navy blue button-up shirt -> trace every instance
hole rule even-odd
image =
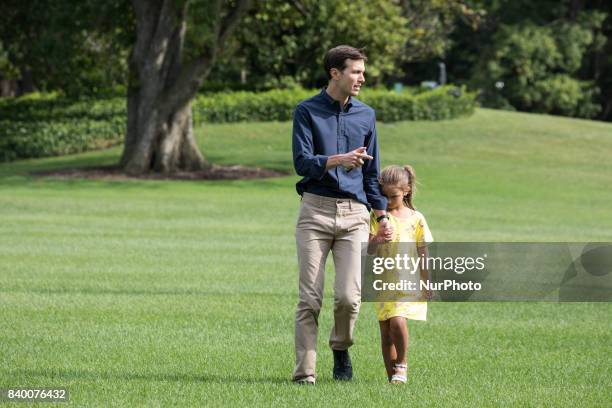
[[[297,193],[301,195],[305,192],[330,197],[353,198],[365,204],[368,208],[386,210],[387,200],[381,193],[378,181],[380,169],[379,151],[377,142],[375,112],[370,106],[350,97],[343,111],[338,103],[323,89],[319,94],[300,103],[295,110],[292,141],[294,166],[297,174],[304,177],[296,184]],[[371,160],[364,160],[364,166],[347,171],[341,166],[326,170],[328,156],[346,153],[363,146],[367,147],[367,154],[375,158]]]

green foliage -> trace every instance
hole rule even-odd
[[[327,78],[322,67],[322,59],[327,50],[339,44],[347,44],[357,47],[364,47],[369,59],[366,67],[368,82],[373,83],[390,83],[405,76],[407,72],[412,73],[404,64],[442,56],[451,45],[449,35],[454,29],[458,20],[464,21],[471,26],[477,27],[484,11],[470,8],[461,0],[409,0],[399,1],[377,0],[358,0],[349,2],[337,0],[304,0],[289,2],[282,0],[255,0],[253,9],[243,22],[231,46],[231,52],[215,68],[212,74],[213,83],[205,83],[204,88],[210,91],[218,91],[220,81],[229,89],[267,90],[284,86],[285,81],[296,82],[305,87],[316,87],[327,83]],[[241,84],[236,82],[246,73],[246,81]]]
[[[408,34],[406,38],[404,61],[409,62],[425,61],[429,59],[443,57],[452,45],[450,34],[454,31],[458,20],[463,21],[473,29],[477,29],[486,13],[485,9],[475,8],[469,8],[463,0],[406,0],[401,2],[403,14],[407,21]]]
[[[475,93],[466,91],[465,87],[443,86],[427,92],[420,92],[416,95],[408,94],[399,94],[392,92],[369,92],[364,94],[363,100],[376,110],[378,120],[385,122],[390,122],[406,120],[436,120],[451,119],[472,114],[475,107]]]
[[[297,88],[290,90],[275,90],[259,93],[243,91],[239,92],[225,92],[201,95],[197,97],[193,105],[195,123],[207,122],[216,123],[223,123],[249,121],[287,121],[292,119],[293,111],[299,102],[312,96],[316,91]]]
[[[555,74],[536,82],[533,87],[525,90],[524,100],[533,104],[533,112],[542,112],[560,114],[565,116],[590,118],[596,116],[599,112],[601,108],[598,104],[594,103],[595,98],[599,93],[599,89],[590,82],[577,80],[566,74]]]
[[[596,81],[587,75],[592,55],[601,51],[607,43],[601,29],[608,14],[595,10],[576,12],[573,18],[552,18],[556,13],[567,12],[562,6],[557,12],[549,11],[553,15],[540,15],[532,14],[519,17],[519,13],[495,17],[507,19],[508,23],[502,23],[491,32],[491,39],[481,56],[472,73],[472,86],[482,88],[484,92],[484,106],[515,108],[521,110],[588,118],[594,118],[601,110],[601,104],[598,99],[600,89]],[[503,89],[495,90],[492,85],[497,82],[503,84]],[[512,12],[512,6],[507,7]]]
[[[48,95],[32,94],[24,98],[0,100],[0,151],[0,161],[8,161],[17,159],[70,154],[117,144],[121,142],[125,131],[125,99],[120,97],[98,100],[90,99],[74,101],[59,97],[55,94]]]
[[[46,91],[59,90],[70,95],[91,95],[103,90],[117,86],[126,81],[128,47],[132,34],[133,24],[128,2],[120,0],[109,0],[102,2],[90,0],[65,0],[61,1],[43,0],[22,1],[14,0],[4,0],[0,5],[0,39],[3,44],[4,52],[0,45],[0,77],[11,78],[26,78],[22,91],[29,92],[36,90]],[[11,65],[2,62],[6,59]]]
[[[213,78],[239,78],[241,69],[246,71],[253,89],[266,90],[275,87],[289,76],[305,87],[315,87],[328,82],[322,66],[323,56],[328,49],[341,44],[364,47],[369,59],[367,67],[367,79],[378,83],[384,78],[398,73],[397,59],[401,57],[404,45],[409,32],[399,4],[385,0],[357,0],[349,2],[336,0],[304,0],[297,2],[289,2],[282,0],[255,0],[253,9],[244,19],[226,57],[213,73]]]
[[[100,99],[87,99],[76,101],[61,97],[56,94],[31,94],[27,97],[0,100],[0,161],[69,154],[120,144],[126,128],[126,117],[125,98],[119,96]],[[295,88],[260,93],[246,92],[231,92],[199,95],[193,103],[194,121],[198,123],[219,123],[254,121],[291,121],[295,107],[299,102],[312,96],[318,91]],[[362,93],[360,99],[375,109],[379,120],[389,122],[404,120],[431,120],[448,119],[473,113],[475,105],[475,94],[460,88],[450,86],[424,92],[397,94],[387,90],[371,89]]]
[[[296,88],[288,90],[275,90],[259,93],[248,92],[218,93],[199,96],[194,103],[194,117],[197,122],[208,122],[217,123],[247,121],[284,121],[291,120],[295,107],[299,102],[312,96],[319,91]],[[452,86],[445,86],[430,91],[413,94],[405,92],[400,94],[385,90],[371,89],[361,92],[359,99],[375,109],[378,120],[389,122],[405,120],[432,120],[449,119],[473,113],[475,105],[475,93],[468,92],[463,88],[459,88]]]
[[[12,64],[9,58],[9,54],[0,39],[0,78],[7,79],[12,79],[18,77],[18,71],[16,67]]]

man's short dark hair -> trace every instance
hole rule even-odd
[[[334,68],[343,71],[346,67],[346,59],[367,61],[367,58],[362,49],[358,49],[347,45],[339,45],[327,51],[327,52],[324,58],[324,66],[328,79],[331,79],[330,69]]]

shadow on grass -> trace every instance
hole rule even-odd
[[[256,181],[277,178],[282,178],[294,175],[292,162],[289,154],[281,159],[269,158],[248,159],[236,161],[236,157],[219,159],[207,157],[209,161],[213,166],[213,177],[204,177],[200,174],[192,175],[186,173],[181,176],[162,177],[154,174],[139,178],[124,177],[115,171],[119,160],[121,146],[116,146],[111,148],[63,156],[20,160],[12,162],[0,163],[0,185],[13,186],[40,183],[54,187],[59,186],[71,188],[85,186],[130,188],[135,186],[140,187],[158,188],[170,184],[169,181],[179,181],[204,183],[230,183],[243,179]],[[108,177],[97,176],[91,177],[92,173],[105,168]],[[218,173],[223,173],[222,177],[214,176]],[[237,178],[233,173],[240,173]]]
[[[296,175],[288,171],[282,172],[268,168],[252,168],[263,174],[254,177],[240,178],[228,178],[214,179],[181,177],[167,178],[153,175],[149,177],[133,178],[116,175],[106,178],[102,175],[98,178],[86,176],[81,177],[72,175],[64,176],[62,172],[68,173],[73,172],[87,174],[89,171],[93,173],[101,168],[115,168],[111,166],[98,166],[94,165],[80,166],[73,166],[68,165],[55,167],[35,166],[28,170],[8,171],[0,167],[0,186],[9,187],[25,187],[32,186],[43,187],[61,191],[69,191],[77,189],[98,189],[129,190],[136,189],[161,190],[179,184],[203,186],[204,185],[243,188],[245,184],[251,184],[255,183],[270,186],[285,184],[288,178],[298,180]]]
[[[57,380],[71,381],[86,380],[125,380],[129,381],[136,380],[177,382],[217,383],[260,384],[291,384],[290,378],[282,376],[273,376],[265,375],[254,377],[244,377],[205,373],[201,374],[181,373],[133,373],[105,371],[75,370],[51,369],[19,369],[15,370],[9,370],[8,374],[14,376],[41,377]]]
[[[280,186],[285,187],[289,178],[291,184],[295,183],[296,176],[287,175],[280,177],[240,180],[130,180],[117,180],[73,179],[46,177],[14,176],[4,177],[0,176],[0,187],[17,188],[42,187],[58,191],[70,191],[82,189],[98,189],[102,190],[106,189],[127,191],[134,190],[162,191],[165,189],[170,188],[179,184],[187,186],[191,185],[200,187],[204,185],[219,187],[238,189],[244,189],[245,186],[258,185],[273,187]]]

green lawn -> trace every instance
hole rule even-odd
[[[318,380],[316,388],[294,386],[289,382],[293,363],[293,317],[297,296],[297,268],[293,235],[299,200],[293,189],[297,176],[251,181],[198,182],[61,180],[31,177],[30,171],[116,162],[120,149],[64,157],[0,164],[0,387],[68,387],[73,406],[327,405],[552,406],[605,406],[612,400],[612,308],[609,303],[431,303],[428,322],[411,322],[410,379],[406,387],[387,386],[379,350],[378,329],[372,304],[364,304],[356,330],[357,344],[351,349],[357,378],[352,384],[335,384],[331,379],[331,353],[326,344],[332,321],[332,267],[328,268],[326,296],[320,321]],[[421,182],[415,205],[425,214],[437,241],[612,241],[612,124],[480,109],[470,118],[440,122],[406,122],[378,125],[383,164],[413,164]],[[197,130],[206,157],[218,164],[239,163],[277,169],[291,169],[290,123],[207,125]]]

